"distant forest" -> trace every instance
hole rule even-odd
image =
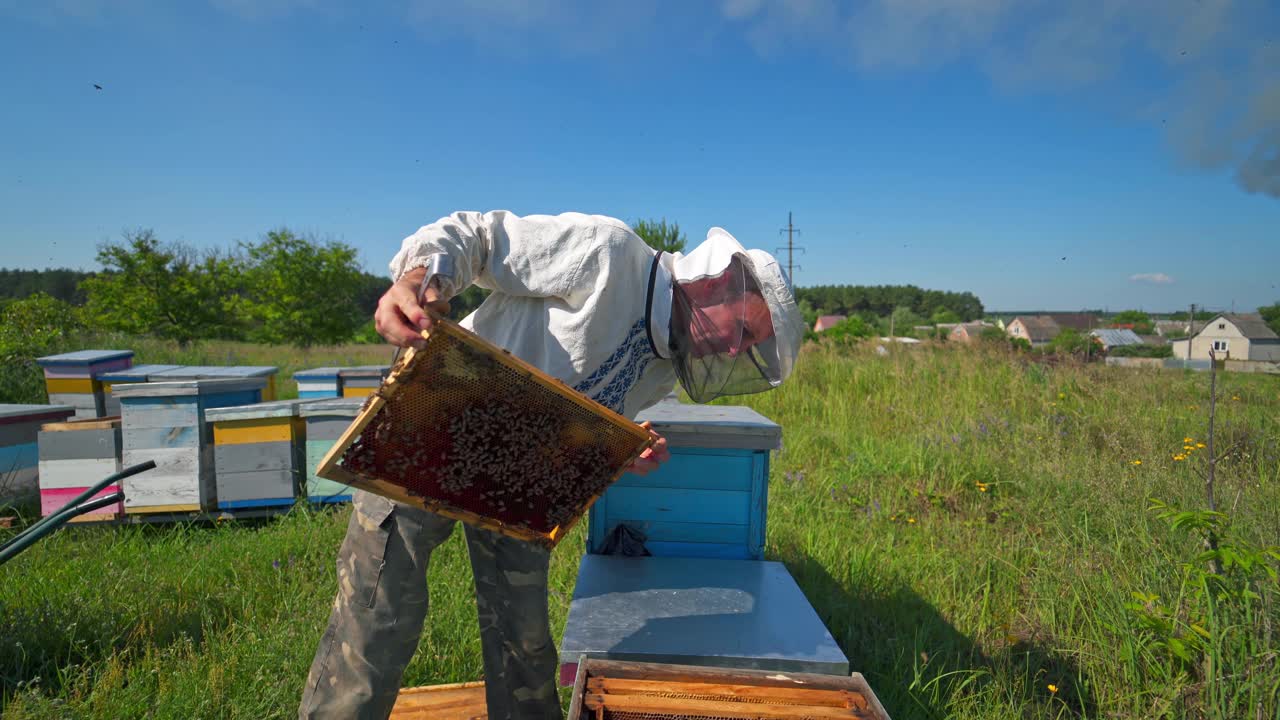
[[[798,303],[806,315],[858,315],[869,319],[873,317],[887,317],[904,309],[923,321],[947,322],[976,320],[983,317],[984,309],[978,297],[972,293],[922,289],[913,285],[889,286],[825,285],[797,288],[795,293]]]
[[[73,305],[82,305],[86,299],[84,292],[79,288],[79,283],[93,273],[63,268],[38,270],[5,269],[0,267],[0,301],[25,298],[37,293],[43,293]]]

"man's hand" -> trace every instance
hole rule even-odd
[[[633,474],[644,475],[658,468],[660,464],[670,459],[670,453],[667,447],[667,441],[653,430],[650,422],[646,421],[640,425],[648,430],[654,441],[650,447],[643,451],[640,455],[625,471]]]
[[[424,342],[422,331],[431,329],[432,319],[424,310],[419,301],[418,293],[427,268],[417,268],[406,273],[388,289],[379,301],[374,317],[376,330],[390,343],[402,347],[421,347]],[[423,295],[426,306],[441,315],[448,314],[450,303],[442,298],[434,283]]]

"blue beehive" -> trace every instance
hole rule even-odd
[[[297,385],[299,399],[335,398],[341,396],[339,381],[339,367],[321,367],[295,372],[292,376]]]
[[[321,461],[355,419],[364,403],[363,398],[343,398],[330,400],[320,400],[300,405],[299,413],[305,422],[306,443],[305,490],[307,498],[314,503],[334,503],[347,502],[352,499],[353,489],[349,486],[317,476],[316,470]]]
[[[603,494],[589,512],[588,553],[600,553],[617,524],[626,524],[638,529],[647,537],[645,545],[654,556],[761,559],[764,548],[770,451],[781,447],[781,427],[748,407],[689,405],[666,400],[641,413],[635,420],[652,422],[655,431],[667,438],[673,457],[658,470],[645,476],[625,475]]]
[[[126,513],[162,513],[215,511],[217,506],[212,429],[206,418],[206,410],[213,408],[260,403],[268,378],[249,377],[241,379],[211,379],[117,385],[113,393],[121,403],[123,426],[123,465],[127,467],[153,459],[158,467],[125,480]]]

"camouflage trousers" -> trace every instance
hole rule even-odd
[[[356,492],[351,520],[337,560],[339,590],[313,662],[299,710],[299,718],[387,719],[394,704],[404,670],[417,647],[428,607],[426,573],[431,552],[451,534],[455,521],[367,493]],[[489,716],[493,720],[558,719],[562,716],[555,683],[557,657],[549,626],[547,599],[548,549],[469,526],[464,526],[475,583]]]

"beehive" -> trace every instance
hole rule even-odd
[[[316,474],[520,539],[554,545],[608,485],[648,445],[649,435],[644,429],[451,322],[439,318],[423,349],[407,351],[360,416],[324,460]]]
[[[148,379],[153,382],[206,379],[253,378],[261,378],[265,382],[262,392],[263,401],[275,400],[277,396],[275,376],[279,369],[274,366],[248,366],[228,365],[226,366],[182,366],[152,374]]]
[[[157,513],[213,511],[217,505],[212,433],[204,414],[211,408],[260,403],[267,380],[262,377],[240,379],[213,379],[117,385],[112,390],[121,403],[123,426],[123,464],[127,467],[154,459],[157,468],[125,480],[125,509],[127,513]]]
[[[32,495],[38,491],[39,458],[38,437],[41,424],[64,421],[76,414],[76,408],[65,405],[46,405],[0,404],[0,500],[10,500]]]
[[[315,503],[333,503],[350,502],[353,489],[347,485],[320,477],[315,473],[325,456],[359,415],[364,400],[357,398],[347,399],[319,400],[305,404],[300,409],[300,415],[305,422],[306,444],[306,455],[305,471],[306,479],[305,494],[309,501]]]
[[[103,389],[105,412],[105,416],[120,416],[120,403],[113,393],[113,386],[119,384],[144,383],[149,381],[152,375],[180,368],[180,365],[158,364],[141,364],[122,369],[110,371],[99,374],[98,378],[102,384]]]
[[[304,483],[305,449],[305,423],[298,413],[300,406],[310,401],[299,399],[267,402],[253,405],[211,408],[206,411],[206,420],[212,424],[213,434],[217,505],[219,509],[230,510],[245,508],[275,507],[293,505]]]
[[[749,718],[753,720],[889,720],[889,716],[862,675],[858,673],[842,677],[794,673],[781,674],[773,672],[587,659],[580,667],[576,678],[568,716],[569,720],[722,720]]]
[[[753,669],[841,676],[849,674],[849,661],[783,563],[768,561],[678,557],[634,557],[588,554],[582,556],[560,648],[562,684],[572,684],[580,657],[715,667]]]
[[[695,405],[664,401],[637,415],[637,421],[650,421],[655,431],[667,439],[672,458],[647,476],[624,475],[590,508],[588,552],[601,553],[615,527],[622,523],[640,530],[646,538],[646,547],[655,556],[705,557],[761,559],[764,552],[770,451],[780,447],[781,427],[748,407]]]
[[[390,371],[390,366],[371,365],[346,368],[339,369],[339,386],[342,397],[351,398],[365,398],[376,392]]]
[[[108,417],[49,423],[42,426],[38,436],[41,513],[46,516],[59,510],[93,485],[122,469],[122,444],[121,421],[119,417]],[[123,501],[73,518],[71,522],[90,522],[116,519],[124,513]],[[120,491],[120,485],[110,485],[96,494],[94,498],[110,495]]]
[[[302,399],[317,399],[341,397],[339,386],[339,367],[321,367],[295,372],[292,377],[297,384],[298,397]]]
[[[76,417],[81,418],[103,417],[107,413],[100,374],[126,369],[132,365],[133,352],[122,350],[88,350],[38,358],[37,363],[43,368],[50,404],[71,405],[76,411]]]
[[[399,692],[389,720],[484,720],[488,717],[484,681],[406,688]]]

